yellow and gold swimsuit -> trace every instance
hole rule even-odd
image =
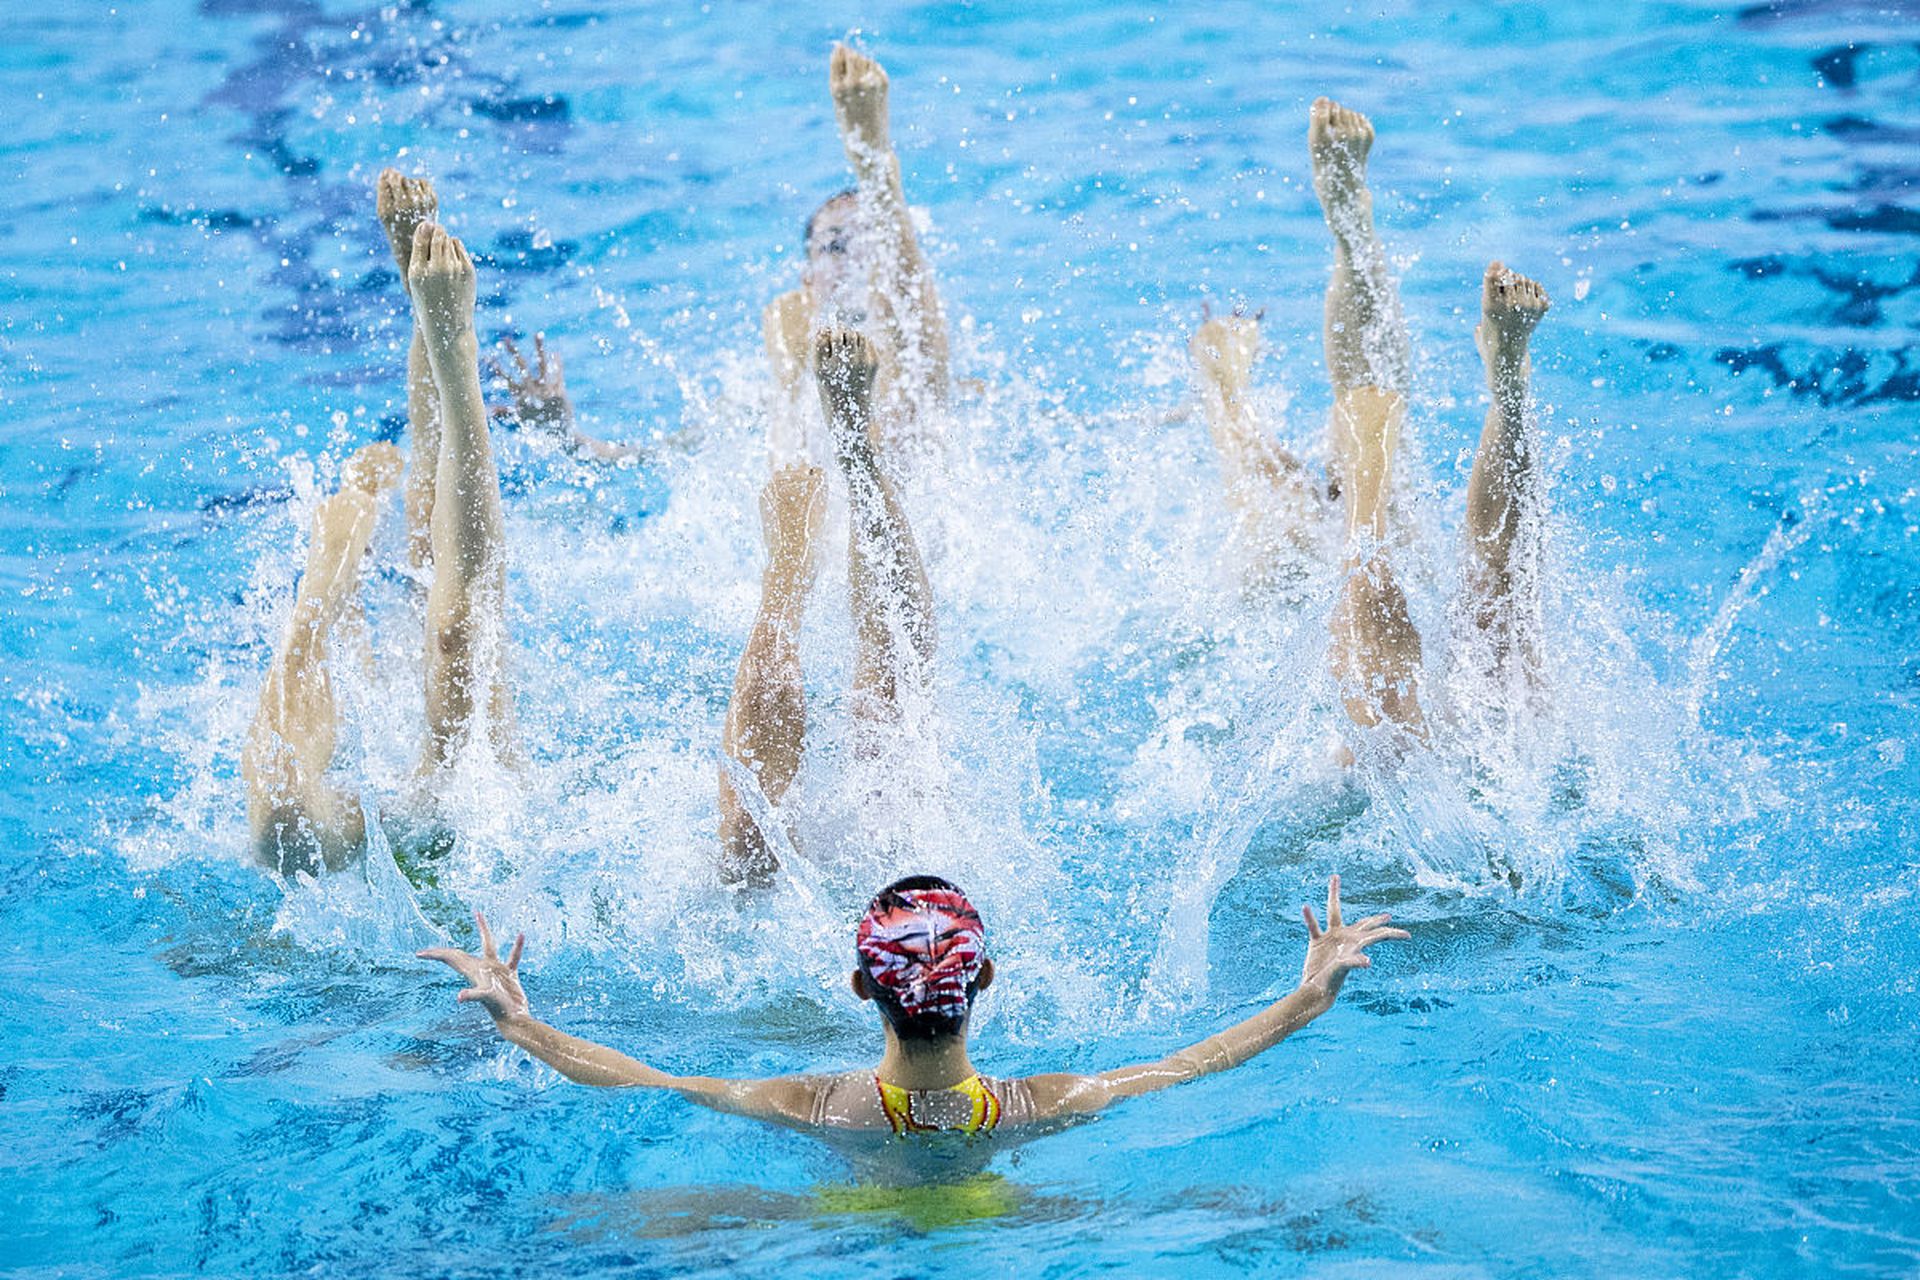
[[[978,1074],[943,1090],[922,1092],[956,1093],[964,1097],[970,1102],[969,1118],[960,1125],[921,1122],[914,1116],[913,1091],[883,1081],[876,1074],[874,1081],[885,1115],[895,1134],[945,1132],[960,1132],[968,1135],[992,1132],[1000,1121],[1002,1112],[1001,1101]]]

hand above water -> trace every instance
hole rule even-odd
[[[476,955],[453,948],[432,948],[416,952],[418,957],[442,961],[461,975],[471,985],[456,996],[459,1002],[477,1002],[498,1022],[530,1018],[530,1005],[517,977],[517,967],[523,954],[524,934],[518,935],[506,961],[500,961],[493,936],[483,914],[476,912],[475,917],[482,944],[482,954]]]
[[[512,370],[498,357],[491,362],[491,371],[504,382],[513,399],[511,408],[495,409],[495,416],[511,416],[525,426],[563,435],[572,423],[573,409],[565,388],[561,361],[557,353],[549,355],[544,346],[543,333],[534,336],[535,362],[531,367],[511,339],[503,339],[501,346],[514,363]]]
[[[1411,936],[1405,929],[1386,927],[1391,915],[1383,913],[1367,917],[1349,926],[1343,922],[1339,898],[1340,878],[1336,873],[1330,879],[1326,908],[1327,928],[1321,928],[1310,906],[1303,906],[1302,910],[1310,939],[1300,988],[1321,996],[1330,1003],[1336,997],[1348,973],[1359,968],[1371,967],[1371,960],[1364,952],[1366,947],[1385,939],[1406,939]]]

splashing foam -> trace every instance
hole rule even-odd
[[[765,472],[766,412],[757,362],[729,355],[698,377],[626,328],[628,348],[679,381],[699,446],[662,463],[667,505],[628,527],[634,476],[570,472],[523,440],[502,440],[502,465],[545,477],[509,502],[511,673],[529,763],[518,775],[472,759],[452,770],[438,804],[460,837],[426,893],[413,891],[378,837],[363,871],[289,885],[275,924],[303,945],[393,954],[440,935],[469,907],[528,933],[535,957],[582,951],[674,999],[725,1009],[789,1000],[797,990],[843,1001],[852,921],[880,883],[913,870],[953,876],[981,903],[1004,969],[1050,980],[1005,983],[984,1011],[1016,1042],[1041,1042],[1112,1025],[1116,990],[1132,990],[1144,1020],[1205,988],[1209,911],[1248,859],[1296,864],[1302,883],[1335,868],[1462,893],[1567,891],[1598,860],[1613,880],[1689,885],[1699,854],[1676,843],[1752,794],[1738,764],[1699,730],[1699,705],[1730,614],[1703,636],[1677,689],[1620,582],[1585,571],[1572,529],[1538,511],[1545,699],[1486,680],[1449,634],[1460,496],[1423,483],[1416,410],[1402,451],[1396,564],[1424,636],[1437,732],[1431,750],[1394,759],[1361,746],[1351,770],[1335,762],[1347,727],[1323,659],[1338,577],[1329,556],[1249,588],[1202,432],[1151,406],[1093,417],[1071,416],[1018,376],[955,408],[945,441],[901,486],[939,601],[941,640],[933,691],[900,753],[883,766],[852,752],[845,495],[835,492],[802,642],[811,718],[807,759],[782,811],[794,838],[772,891],[744,898],[717,885],[715,793],[724,705],[757,598],[761,554],[754,499]],[[246,856],[236,762],[266,657],[284,624],[308,516],[325,483],[299,462],[292,501],[243,535],[255,565],[241,605],[187,618],[184,643],[209,653],[198,686],[152,692],[143,708],[182,761],[188,781],[122,848],[137,869]],[[344,721],[339,769],[399,838],[422,732],[419,586],[406,574],[402,520],[383,515],[366,588],[369,634],[337,648]]]

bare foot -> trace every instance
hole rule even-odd
[[[1490,384],[1496,392],[1512,391],[1515,379],[1523,390],[1528,370],[1528,348],[1531,332],[1550,307],[1550,299],[1541,284],[1512,271],[1496,260],[1488,266],[1483,283],[1482,319],[1475,331],[1475,341],[1487,368]]]
[[[1235,406],[1243,400],[1250,380],[1251,368],[1260,351],[1259,317],[1236,313],[1226,317],[1213,317],[1204,321],[1190,340],[1189,349],[1204,387],[1210,386],[1228,406]]]
[[[356,488],[376,497],[397,482],[403,467],[403,458],[397,447],[388,442],[375,442],[362,447],[343,463],[340,472],[341,489]]]
[[[878,364],[877,351],[866,337],[848,328],[823,331],[814,344],[815,377],[836,450],[843,465],[857,463],[872,466],[875,448],[871,439],[872,391]]]
[[[889,145],[888,96],[889,79],[879,63],[858,50],[844,44],[836,44],[830,59],[830,91],[843,137],[851,151],[855,144],[873,153],[884,153]]]
[[[410,261],[416,230],[420,225],[434,222],[437,217],[437,196],[430,180],[425,178],[406,178],[391,167],[381,172],[377,181],[376,211],[386,233],[401,276],[403,287],[408,287]]]
[[[452,351],[463,338],[472,344],[476,284],[474,264],[461,242],[436,224],[422,222],[416,229],[409,262],[409,289],[430,352],[438,356]]]
[[[1309,143],[1313,166],[1313,183],[1328,223],[1342,249],[1356,247],[1363,236],[1371,236],[1371,197],[1366,184],[1366,163],[1375,132],[1367,117],[1321,97],[1313,103],[1310,114]]]

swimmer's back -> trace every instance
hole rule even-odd
[[[817,1078],[811,1124],[825,1128],[886,1133],[968,1133],[984,1136],[1000,1128],[1025,1126],[1036,1119],[1031,1092],[1023,1080],[977,1076],[952,1089],[907,1091],[881,1085],[876,1075],[870,1069]]]

